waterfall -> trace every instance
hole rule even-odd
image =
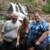
[[[23,20],[26,16],[27,18],[28,13],[26,9],[26,6],[19,4],[21,3],[17,4],[12,2],[10,3],[12,6],[13,12],[11,13],[18,14],[18,20]]]
[[[16,11],[16,4],[15,4],[11,2],[10,4],[12,5],[13,13],[17,12]]]
[[[28,12],[26,6],[22,5],[19,3],[20,11],[22,13],[25,15],[28,15]]]

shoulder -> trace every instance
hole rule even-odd
[[[48,22],[44,20],[42,20],[42,25],[47,26],[48,26]]]
[[[49,26],[47,21],[43,20],[41,25],[41,29],[45,32],[49,30],[48,26],[49,28]]]
[[[47,21],[43,20],[41,23],[41,28],[46,31],[46,29],[47,31],[49,26]]]
[[[21,26],[22,25],[20,21],[17,21],[16,24],[17,26]]]
[[[29,20],[29,27],[34,27],[35,25],[35,21],[31,20],[30,22]]]
[[[11,23],[11,20],[8,20],[4,23]]]
[[[12,20],[8,20],[4,22],[4,25],[6,25],[12,22],[10,21]]]
[[[29,23],[32,24],[32,23],[35,24],[35,21],[34,20],[30,20]]]

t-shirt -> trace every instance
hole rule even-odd
[[[48,32],[48,24],[45,20],[41,20],[41,21],[36,23],[35,21],[34,21],[29,24],[29,27],[28,38],[29,41],[33,40],[34,41],[42,35],[42,33],[46,32],[47,30]]]
[[[15,22],[17,23],[12,23],[12,20],[8,20],[10,21],[6,21],[2,29],[2,32],[4,32],[4,36],[5,40],[10,41],[11,41],[16,38],[17,38],[18,31],[20,26],[21,26],[21,23],[18,21]]]

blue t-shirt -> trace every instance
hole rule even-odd
[[[43,35],[41,34],[47,31],[48,31],[48,23],[47,22],[43,20],[44,21],[42,21],[35,23],[34,20],[31,24],[30,22],[30,27],[28,35],[28,39],[31,41],[32,39],[34,41],[36,39],[40,36]]]

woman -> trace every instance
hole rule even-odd
[[[19,30],[20,34],[20,49],[26,50],[26,43],[27,33],[28,25],[28,21],[25,17],[22,24],[22,25]]]

